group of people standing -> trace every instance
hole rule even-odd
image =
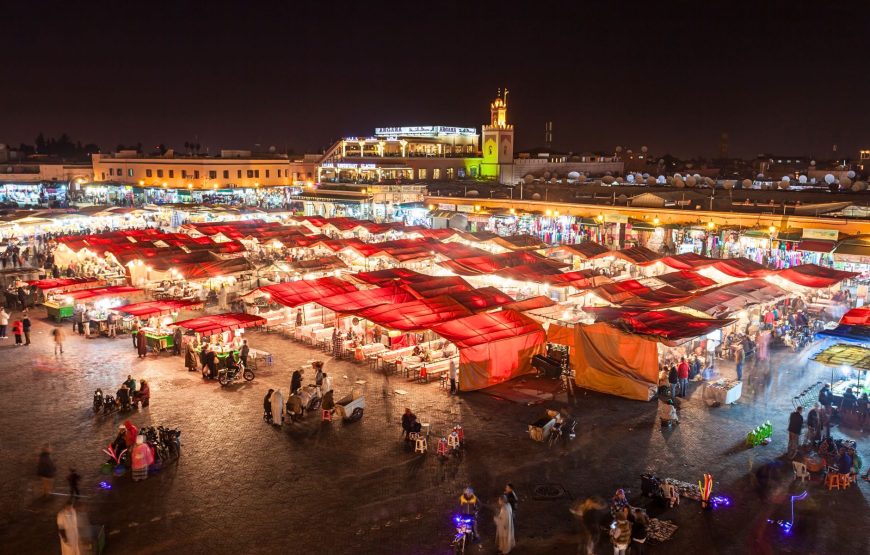
[[[515,535],[515,522],[518,497],[511,483],[507,483],[502,493],[498,496],[493,519],[496,529],[496,547],[499,554],[507,554],[516,546]],[[479,541],[478,521],[481,504],[472,487],[467,487],[459,497],[459,513],[464,517],[471,519],[473,537],[475,541]]]
[[[24,345],[29,346],[31,343],[30,334],[32,323],[29,317],[28,309],[25,308],[18,319],[13,320],[11,329],[15,339],[15,345],[18,346]],[[7,339],[8,335],[9,323],[12,317],[8,311],[4,308],[0,308],[0,339]]]

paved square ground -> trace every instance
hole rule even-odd
[[[322,423],[312,415],[303,422],[274,429],[262,421],[262,399],[268,387],[288,389],[292,370],[321,353],[272,333],[249,332],[250,344],[274,354],[274,365],[259,367],[255,381],[223,388],[184,370],[182,358],[160,353],[137,360],[129,335],[115,339],[68,337],[65,354],[53,356],[49,322],[36,310],[32,347],[14,347],[12,339],[0,340],[0,543],[3,553],[58,553],[55,514],[66,500],[65,472],[74,465],[83,477],[83,511],[108,531],[107,553],[446,553],[452,532],[450,517],[462,488],[472,484],[482,499],[482,543],[472,552],[495,553],[491,508],[505,481],[513,482],[521,497],[517,517],[517,553],[574,553],[587,528],[567,510],[573,503],[592,497],[609,498],[617,487],[629,488],[633,502],[680,527],[669,542],[649,547],[652,553],[869,553],[867,484],[829,493],[820,484],[794,485],[790,468],[782,459],[792,396],[824,376],[803,363],[807,354],[776,354],[769,365],[749,368],[742,400],[730,407],[707,408],[696,383],[681,408],[682,424],[665,432],[655,422],[655,405],[581,391],[538,407],[516,404],[478,393],[450,396],[436,384],[416,384],[348,362],[326,362],[339,398],[358,380],[364,380],[367,408],[359,423]],[[100,489],[102,453],[123,417],[93,416],[90,403],[95,388],[114,391],[128,374],[151,381],[151,407],[126,415],[137,425],[167,425],[182,429],[183,451],[179,464],[136,484],[127,477],[110,479],[112,490]],[[646,471],[695,483],[707,472],[715,477],[715,491],[732,497],[732,507],[703,512],[697,503],[687,500],[669,511],[640,496],[640,474]],[[400,438],[399,416],[407,405],[439,434],[460,423],[466,431],[467,447],[462,457],[441,461],[433,453],[418,456],[405,449]],[[530,440],[525,429],[546,408],[567,405],[579,418],[576,440],[552,449]],[[59,471],[54,497],[38,500],[35,470],[38,449],[49,442]],[[788,517],[790,494],[809,489],[809,498],[797,505],[798,521],[793,534],[787,538],[766,521]],[[775,427],[772,445],[747,450],[741,445],[747,430],[769,419]],[[863,432],[844,430],[834,434],[865,440]],[[604,538],[595,546],[598,553],[612,552]],[[859,443],[865,461],[870,461],[866,443]]]

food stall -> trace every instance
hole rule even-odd
[[[222,314],[205,316],[174,323],[169,325],[184,328],[194,335],[185,335],[185,343],[191,339],[196,338],[199,354],[206,345],[216,352],[219,366],[224,366],[228,356],[238,353],[242,343],[242,336],[245,329],[251,327],[262,326],[266,324],[266,320],[260,316],[242,313],[226,313]]]
[[[129,304],[115,308],[115,312],[127,315],[124,319],[125,327],[132,327],[132,319],[147,320],[146,324],[139,328],[145,333],[147,346],[154,351],[165,350],[174,347],[173,330],[167,326],[175,321],[181,310],[195,310],[203,308],[203,302],[196,300],[160,300]]]
[[[128,286],[110,286],[78,290],[50,296],[44,304],[49,315],[59,321],[60,319],[75,316],[76,312],[83,312],[82,323],[88,323],[88,330],[97,330],[101,333],[109,332],[107,323],[109,310],[124,303],[123,298],[142,293],[141,289]]]

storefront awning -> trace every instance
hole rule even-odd
[[[500,254],[466,258],[461,258],[438,263],[456,274],[468,276],[490,274],[502,269],[529,264],[542,263],[550,264],[557,269],[568,265],[548,259],[536,253],[525,251],[513,251]]]
[[[836,245],[836,243],[832,241],[816,240],[803,240],[797,245],[796,250],[810,252],[831,253]]]
[[[454,344],[460,349],[497,342],[504,339],[530,334],[539,334],[544,337],[543,329],[539,323],[532,319],[515,311],[505,310],[489,313],[485,313],[453,320],[434,327],[431,330]]]
[[[608,248],[595,242],[587,241],[587,242],[572,244],[560,245],[552,250],[559,250],[584,259],[589,259],[609,252]]]
[[[78,301],[89,301],[108,296],[122,296],[134,294],[142,292],[139,288],[128,286],[113,286],[107,287],[79,290],[66,293],[64,295]]]
[[[593,258],[600,258],[610,256],[622,259],[632,264],[640,266],[646,266],[651,264],[662,258],[662,255],[648,248],[640,246],[630,248],[617,251],[612,251],[594,256]]]
[[[348,277],[360,282],[376,285],[384,285],[395,282],[405,283],[407,278],[412,278],[425,275],[412,270],[404,268],[392,268],[388,269],[350,274]]]
[[[713,265],[717,260],[693,253],[684,253],[684,254],[662,257],[661,262],[670,267],[679,270],[694,270]]]
[[[701,318],[673,310],[637,311],[620,309],[602,308],[594,311],[598,321],[608,322],[612,325],[627,332],[650,337],[660,342],[672,344],[695,338],[704,336],[733,322],[733,319],[717,319]]]
[[[864,346],[844,344],[837,344],[831,346],[816,354],[811,359],[824,365],[838,368],[843,367],[847,367],[858,370],[865,371],[870,370],[870,348]]]
[[[257,315],[242,313],[226,313],[224,314],[205,316],[174,323],[171,325],[185,328],[205,336],[250,327],[265,325],[267,320]]]
[[[690,270],[679,270],[679,271],[667,273],[659,276],[655,276],[655,279],[674,287],[679,290],[690,292],[716,285],[715,281],[702,275]]]
[[[38,280],[26,282],[31,286],[41,290],[47,293],[52,292],[60,292],[91,288],[96,285],[101,285],[105,283],[102,279],[96,278],[60,278],[54,279],[51,278],[47,279]]]
[[[762,265],[745,258],[738,258],[726,259],[718,261],[713,264],[714,268],[727,275],[738,278],[755,278],[769,275],[774,272]]]

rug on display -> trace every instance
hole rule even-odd
[[[672,521],[666,520],[661,520],[656,518],[652,518],[647,529],[648,539],[657,542],[661,543],[669,540],[678,528]]]

